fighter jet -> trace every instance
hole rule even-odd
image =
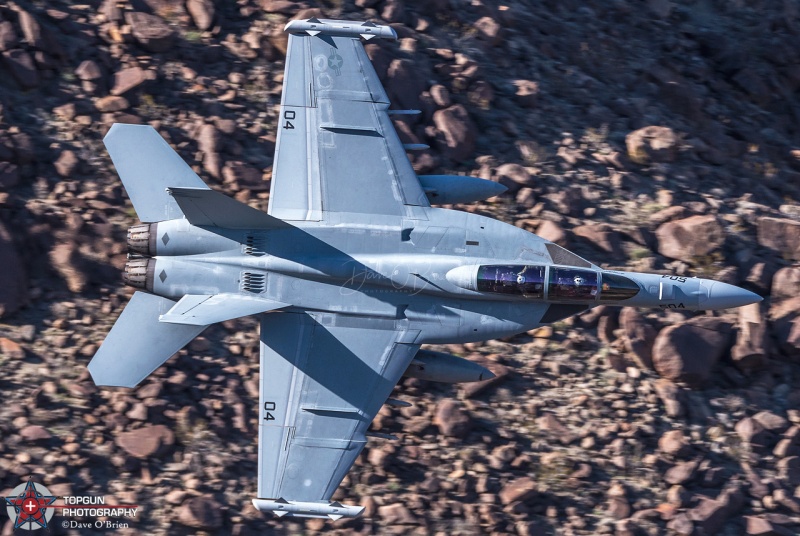
[[[260,315],[259,463],[256,508],[283,516],[340,518],[358,516],[364,508],[332,502],[333,494],[371,436],[387,441],[391,435],[370,433],[370,423],[384,403],[403,404],[388,397],[403,375],[444,382],[480,381],[493,376],[487,369],[458,357],[420,349],[425,344],[464,343],[514,335],[556,321],[601,304],[693,310],[737,307],[760,300],[759,296],[729,284],[698,278],[606,270],[527,231],[490,218],[431,205],[476,202],[505,190],[494,182],[463,176],[416,176],[390,116],[418,112],[393,109],[362,45],[362,39],[397,39],[393,28],[366,22],[308,19],[287,23],[289,39],[268,213],[261,212],[209,188],[152,127],[115,124],[103,140],[141,222],[128,230],[129,257],[123,279],[137,290],[88,367],[97,385],[134,387],[211,324],[249,315]]]

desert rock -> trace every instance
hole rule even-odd
[[[659,253],[667,257],[678,259],[689,263],[696,262],[698,258],[709,254],[721,246],[724,241],[724,232],[715,216],[711,215],[702,216],[698,215],[680,220],[670,221],[660,226],[656,232]]]
[[[200,496],[187,499],[180,507],[177,520],[182,524],[190,527],[207,530],[214,529],[219,529],[222,525],[222,516],[220,512],[221,505],[211,497]]]
[[[464,438],[471,428],[471,421],[469,415],[464,409],[461,403],[452,399],[444,399],[437,405],[433,421],[433,424],[439,427],[440,433],[446,436]]]
[[[625,139],[629,157],[635,162],[641,164],[647,164],[653,162],[671,162],[676,158],[679,139],[676,133],[670,127],[656,126],[649,126],[630,133]]]
[[[441,151],[450,159],[457,162],[473,156],[477,130],[466,109],[459,103],[448,108],[435,112],[433,119],[434,124],[443,137],[440,146]]]
[[[638,366],[647,369],[652,369],[653,365],[653,361],[652,352],[657,333],[655,329],[648,323],[636,308],[626,307],[620,313],[619,322],[626,336],[626,346],[628,350],[633,356]]]
[[[783,218],[763,217],[758,220],[758,240],[761,245],[772,249],[787,259],[796,260],[800,260],[800,222]]]
[[[187,0],[187,9],[197,27],[201,30],[208,30],[211,26],[213,22],[215,11],[213,0]]]
[[[132,33],[138,42],[146,49],[151,52],[157,53],[167,51],[172,47],[174,39],[174,33],[167,23],[161,18],[155,15],[141,12],[131,12],[126,15],[127,22],[131,25]]]
[[[117,445],[130,455],[137,458],[146,459],[154,455],[162,449],[171,446],[174,442],[174,436],[171,430],[161,424],[154,426],[148,426],[125,432],[119,435],[116,440]]]
[[[672,381],[684,382],[693,386],[701,386],[708,378],[713,367],[728,348],[731,331],[731,325],[714,317],[696,317],[682,324],[667,327],[657,334],[653,348],[653,363],[656,370],[661,376]]]

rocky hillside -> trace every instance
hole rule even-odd
[[[794,0],[515,0],[343,1],[223,0],[19,0],[0,3],[0,387],[7,398],[0,411],[0,485],[6,493],[31,474],[56,494],[97,494],[142,506],[142,515],[121,534],[237,534],[334,532],[373,534],[795,534],[800,532],[800,293],[800,161],[800,5]],[[258,354],[256,323],[251,319],[214,326],[134,391],[95,388],[84,367],[132,292],[121,285],[126,229],[137,220],[100,140],[113,122],[153,124],[210,185],[256,207],[267,208],[288,19],[313,15],[391,23],[400,41],[366,46],[395,106],[423,111],[395,124],[404,141],[430,144],[431,150],[410,155],[418,172],[464,173],[502,182],[510,191],[485,203],[457,208],[481,212],[536,232],[604,266],[718,278],[765,295],[764,303],[717,314],[602,308],[509,340],[439,348],[486,363],[499,376],[486,384],[452,387],[406,379],[394,394],[413,406],[382,409],[372,428],[400,436],[399,441],[372,440],[336,497],[368,508],[364,518],[336,523],[279,521],[255,511]]]

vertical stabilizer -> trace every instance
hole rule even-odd
[[[166,191],[168,187],[179,187],[208,189],[208,187],[189,166],[169,145],[155,129],[148,125],[113,124],[103,141],[141,222],[156,222],[184,217],[175,200]]]

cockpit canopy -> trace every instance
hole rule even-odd
[[[479,292],[488,292],[519,296],[530,299],[545,299],[560,302],[611,302],[629,299],[636,295],[640,289],[636,283],[624,276],[612,273],[571,267],[532,265],[482,265],[478,267],[476,287]]]
[[[583,302],[596,300],[598,292],[598,272],[592,270],[580,269],[568,267],[551,267],[550,272],[548,294],[548,299],[555,301],[578,301]]]
[[[483,265],[478,268],[477,279],[477,291],[482,292],[490,292],[517,295],[521,295],[527,298],[544,298],[545,274],[545,267],[533,265]]]
[[[640,290],[640,286],[627,277],[618,274],[607,272],[602,272],[602,285],[600,301],[609,302],[626,300],[637,295]]]

